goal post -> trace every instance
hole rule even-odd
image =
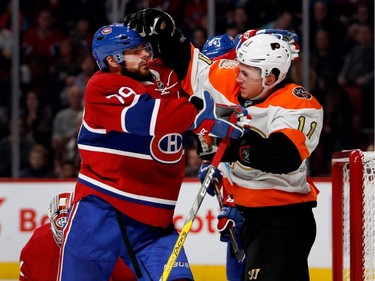
[[[374,180],[375,172],[374,164],[375,152],[365,152],[358,150],[335,152],[332,158],[332,251],[333,281],[371,281],[375,280],[375,184]]]

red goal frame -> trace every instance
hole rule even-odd
[[[350,281],[363,281],[364,256],[363,235],[362,231],[363,223],[363,203],[362,205],[364,166],[362,160],[363,158],[362,151],[359,150],[335,152],[332,158],[332,267],[333,281],[342,281],[344,277],[344,261],[344,248],[343,244],[344,226],[343,222],[344,218],[343,197],[344,188],[343,175],[343,169],[345,165],[349,165],[350,172],[349,181],[349,219],[350,235],[349,239],[350,247],[350,260],[349,264],[350,268]]]

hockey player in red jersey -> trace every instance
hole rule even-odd
[[[64,237],[59,263],[58,280],[108,280],[119,256],[131,268],[138,280],[152,280],[161,275],[178,235],[173,225],[173,214],[184,174],[185,165],[182,134],[187,129],[203,135],[210,133],[222,137],[231,129],[231,137],[238,138],[243,134],[243,130],[215,116],[215,105],[209,93],[204,91],[202,98],[166,98],[149,67],[153,52],[149,43],[137,33],[121,24],[113,24],[99,29],[95,34],[93,40],[93,53],[100,70],[92,76],[87,85],[84,100],[84,114],[81,128],[78,138],[78,146],[82,160],[75,191],[74,203],[64,233]],[[169,280],[194,280],[184,251],[181,251]]]
[[[62,193],[55,196],[51,201],[48,211],[49,222],[37,228],[29,240],[23,248],[20,255],[20,270],[19,281],[49,281],[56,280],[57,274],[60,247],[63,239],[63,227],[65,226],[72,200],[72,193]],[[112,274],[110,281],[132,281],[136,279],[132,271],[119,259]]]
[[[145,36],[156,38],[165,63],[176,70],[184,90],[189,94],[205,89],[209,89],[216,102],[225,105],[243,105],[252,119],[244,123],[249,129],[238,141],[232,141],[223,160],[230,163],[230,172],[223,180],[232,185],[233,199],[227,198],[224,203],[227,210],[219,216],[219,227],[227,225],[228,220],[236,220],[236,212],[240,212],[244,219],[241,234],[247,256],[244,280],[273,281],[295,280],[302,281],[309,281],[308,257],[316,235],[316,226],[312,208],[316,207],[318,190],[306,179],[307,168],[306,161],[318,144],[323,121],[323,109],[316,99],[301,86],[293,83],[286,83],[285,79],[293,59],[298,58],[298,51],[295,47],[294,40],[279,34],[257,34],[244,41],[236,52],[236,60],[211,60],[198,51],[175,26],[173,19],[164,12],[154,9],[146,9],[125,17],[124,23]]]

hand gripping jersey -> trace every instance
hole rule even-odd
[[[125,76],[98,71],[88,82],[84,99],[85,106],[83,121],[78,138],[78,146],[82,161],[75,192],[75,202],[81,198],[90,194],[95,194],[108,202],[120,211],[137,220],[155,226],[165,227],[172,223],[173,213],[184,174],[185,164],[182,137],[182,132],[188,130],[194,120],[197,111],[194,106],[185,99],[167,98],[156,99],[152,97],[163,97],[157,83],[147,83],[143,84]],[[161,72],[161,77],[166,76]]]
[[[276,206],[304,202],[316,201],[318,190],[306,181],[306,160],[318,144],[319,138],[323,123],[323,109],[316,99],[301,86],[294,84],[286,84],[286,86],[275,91],[265,100],[252,106],[252,101],[245,101],[243,104],[247,109],[252,121],[251,129],[257,132],[265,138],[276,132],[280,132],[286,135],[294,144],[299,152],[302,162],[298,170],[285,174],[278,174],[268,173],[243,165],[238,162],[231,163],[231,172],[228,178],[224,178],[224,185],[233,184],[233,194],[237,204],[248,207]],[[189,94],[201,92],[203,88],[207,89],[218,104],[232,105],[241,104],[238,100],[239,88],[233,69],[236,64],[234,60],[218,60],[214,62],[201,54],[196,48],[191,47],[191,58],[186,77],[181,82],[183,89]]]
[[[155,98],[175,98],[188,97],[185,92],[181,89],[179,80],[176,74],[173,69],[166,67],[163,61],[159,58],[155,58],[150,62],[149,67],[151,72],[155,79],[155,81],[148,81],[142,82],[143,85],[150,86],[152,91],[150,94]],[[158,87],[154,89],[155,85]]]

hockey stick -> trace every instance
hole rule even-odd
[[[228,229],[231,245],[237,260],[240,263],[242,263],[246,256],[244,250],[239,248],[238,242],[236,237],[235,234],[233,224],[228,225]],[[215,190],[216,196],[221,210],[223,207],[223,198],[220,191],[219,187],[217,183],[214,184],[215,188]]]
[[[198,193],[186,219],[185,223],[182,229],[172,250],[172,252],[167,262],[159,281],[167,281],[168,278],[171,272],[185,241],[202,203],[207,191],[207,189],[210,185],[213,179],[214,174],[220,162],[229,143],[230,139],[230,134],[233,128],[227,132],[226,138],[221,141],[217,150],[204,180],[202,183]],[[233,113],[230,118],[230,122],[234,124],[237,119]]]

